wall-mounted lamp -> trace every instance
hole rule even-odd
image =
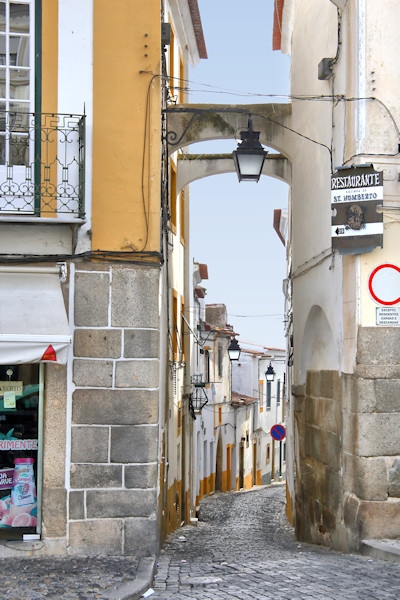
[[[267,381],[274,382],[275,372],[272,366],[271,361],[265,373],[266,382]]]
[[[239,360],[241,349],[236,338],[232,338],[230,344],[228,348],[228,353],[230,361]]]
[[[262,146],[259,140],[260,132],[253,131],[252,126],[252,120],[250,115],[248,122],[248,130],[240,132],[241,141],[238,145],[237,150],[233,151],[232,155],[239,181],[253,181],[258,182],[260,178],[264,163],[265,158],[268,153]]]
[[[189,410],[191,415],[195,420],[196,416],[195,413],[202,410],[203,407],[208,403],[208,399],[206,391],[206,384],[203,380],[202,374],[194,374],[191,376],[192,392],[186,395],[189,400]]]

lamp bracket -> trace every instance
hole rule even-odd
[[[170,145],[179,146],[180,143],[184,138],[187,132],[191,127],[194,121],[198,118],[200,123],[204,118],[204,114],[201,110],[197,112],[193,112],[189,121],[178,139],[178,134],[174,131],[168,131],[163,139]]]
[[[164,113],[187,114],[191,114],[189,120],[185,123],[186,119],[182,123],[184,127],[180,135],[175,131],[169,130],[163,138],[169,146],[178,147],[184,139],[188,131],[197,120],[196,124],[198,129],[201,123],[205,121],[210,121],[211,126],[217,126],[220,131],[234,138],[236,130],[221,116],[221,113],[247,115],[251,120],[251,115],[247,109],[227,108],[218,107],[210,109],[190,107],[184,107],[174,106],[166,108]]]
[[[195,412],[201,411],[204,406],[208,403],[208,399],[207,394],[205,388],[206,383],[202,381],[202,374],[194,374],[191,378],[191,382],[193,387],[193,391],[189,396],[189,407],[191,415],[195,420]]]

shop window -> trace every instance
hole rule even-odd
[[[41,400],[42,386],[39,379],[43,368],[38,365],[21,364],[15,365],[0,366],[0,538],[13,538],[20,539],[24,534],[35,533],[38,527],[37,516],[37,491],[40,484],[37,479],[39,455],[39,408]]]

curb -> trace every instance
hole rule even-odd
[[[117,590],[108,594],[108,598],[111,600],[138,600],[151,585],[153,580],[155,568],[156,560],[154,557],[145,557],[140,559],[135,579],[130,583],[123,586]]]
[[[398,541],[390,540],[363,540],[361,547],[361,555],[368,556],[379,559],[397,563],[400,563],[400,545]]]

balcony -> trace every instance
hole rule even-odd
[[[62,114],[5,112],[0,112],[0,221],[26,222],[33,218],[58,220],[85,219],[85,200],[84,196],[85,182],[85,116],[81,115]]]

